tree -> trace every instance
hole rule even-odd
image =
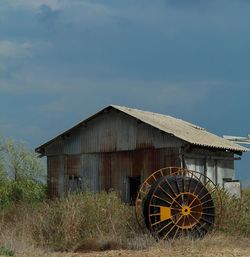
[[[29,202],[27,203],[40,202],[46,198],[46,187],[44,184],[46,174],[44,165],[37,155],[34,151],[28,149],[25,143],[21,142],[17,142],[11,139],[6,140],[0,135],[0,209],[10,205],[11,203],[22,202]]]
[[[28,149],[25,143],[21,142],[17,142],[11,139],[6,140],[2,139],[0,142],[0,152],[1,150],[0,159],[0,169],[9,179],[17,181],[19,180],[28,179],[36,181],[41,181],[46,175],[44,165],[35,152]]]

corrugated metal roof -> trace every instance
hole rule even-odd
[[[207,147],[219,148],[222,149],[235,151],[244,152],[250,151],[250,149],[241,146],[237,144],[231,142],[221,137],[215,135],[198,126],[180,119],[175,118],[171,116],[135,109],[114,105],[112,107],[123,112],[152,126],[183,140],[195,145]]]
[[[44,156],[43,148],[47,146],[54,141],[64,135],[76,128],[84,124],[93,119],[101,113],[108,109],[113,108],[120,111],[145,123],[162,131],[172,135],[191,144],[205,147],[209,147],[216,148],[238,152],[245,152],[250,151],[250,149],[241,146],[235,143],[229,141],[221,137],[215,135],[198,126],[180,119],[175,118],[171,116],[141,110],[130,108],[123,106],[112,105],[105,108],[99,112],[85,120],[68,130],[44,144],[38,147],[36,151]]]

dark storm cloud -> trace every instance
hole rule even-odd
[[[250,80],[249,72],[250,62],[250,36],[249,32],[250,22],[250,1],[240,0],[112,0],[4,0],[6,8],[0,9],[0,54],[4,55],[18,53],[19,58],[10,57],[0,60],[0,90],[1,118],[0,130],[14,137],[19,135],[22,129],[23,139],[29,141],[34,145],[41,143],[41,135],[45,140],[111,103],[129,106],[172,115],[198,124],[218,134],[229,134],[242,135],[249,134],[250,120],[247,112],[250,108],[248,99]],[[30,127],[36,132],[31,139]],[[11,124],[11,130],[1,124]]]
[[[39,21],[44,23],[48,25],[55,25],[56,21],[58,20],[61,13],[61,11],[59,10],[52,10],[51,7],[45,4],[41,5],[37,14],[37,17]]]

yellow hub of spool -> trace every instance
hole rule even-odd
[[[182,207],[181,212],[182,210],[182,215],[185,216],[190,215],[191,211],[190,207],[186,205]]]

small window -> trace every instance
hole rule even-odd
[[[77,192],[82,190],[82,181],[81,177],[74,175],[68,175],[68,193]]]

